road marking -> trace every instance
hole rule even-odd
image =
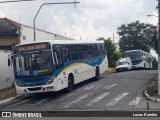
[[[47,99],[38,100],[40,101],[36,100],[39,102],[35,103],[28,103],[32,105],[37,105],[49,100],[51,99],[49,98],[45,98]]]
[[[22,101],[8,106],[5,108],[9,108],[23,103],[30,101],[32,99],[29,99]]]
[[[118,84],[112,84],[114,85],[106,86],[102,89],[109,89],[117,85]]]
[[[95,87],[97,85],[93,84],[89,86],[84,88],[85,90],[89,90]]]
[[[11,98],[1,101],[0,100],[0,105],[4,103],[7,103],[8,102],[16,99],[16,97],[11,97]]]
[[[102,88],[103,85],[104,87],[104,84],[96,84],[95,88],[93,89],[97,89]]]
[[[72,106],[72,105],[77,103],[86,98],[91,94],[93,93],[89,93],[87,94],[86,94],[80,97],[73,101],[69,103],[63,107],[61,108],[66,108]]]
[[[59,101],[63,101],[65,99],[74,95],[75,94],[70,94],[66,96],[61,98],[60,100],[59,98]]]
[[[106,106],[113,106],[117,103],[123,98],[130,93],[128,92],[124,93],[122,93],[115,98],[105,105]]]
[[[83,88],[80,88],[76,90],[81,90]]]
[[[140,97],[138,97],[134,99],[127,105],[130,106],[137,105],[141,100],[143,98]]]
[[[91,89],[96,86],[94,85],[96,84],[91,84],[93,85],[88,86],[90,85],[85,85],[82,87],[77,90],[80,90],[84,89],[87,90]]]
[[[107,93],[103,93],[103,94],[97,97],[88,103],[86,106],[88,106],[88,107],[97,102],[98,102],[105,97],[110,94],[108,91]]]

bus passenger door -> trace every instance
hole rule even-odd
[[[64,66],[63,62],[62,55],[60,47],[62,46],[58,45],[54,45],[53,48],[53,52],[55,64],[55,69],[57,70],[55,70],[57,73],[57,79],[56,77],[57,81],[57,86],[58,84],[57,89],[59,90],[64,88],[64,82],[66,78],[66,76],[63,76],[65,75],[60,72],[62,71]]]

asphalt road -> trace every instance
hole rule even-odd
[[[69,93],[64,93],[64,91],[62,91],[55,93],[50,93],[31,95],[27,97],[17,99],[8,104],[1,106],[0,107],[0,111],[97,111],[118,110],[134,110],[139,103],[141,102],[142,98],[138,96],[138,91],[146,85],[151,79],[152,78],[157,75],[157,71],[151,70],[141,70],[139,71],[134,71],[115,73],[106,73],[102,75],[100,80],[99,81],[95,81],[89,80],[78,85],[74,87],[76,88],[71,92]]]

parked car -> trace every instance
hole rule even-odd
[[[130,57],[125,57],[127,58],[122,58],[118,59],[116,69],[117,72],[123,71],[127,71],[132,70],[132,63]]]

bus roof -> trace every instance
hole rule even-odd
[[[139,50],[133,50],[125,51],[124,53],[128,52],[132,52],[139,51],[149,54],[151,54],[142,50],[138,49]]]
[[[39,43],[48,42],[52,44],[83,44],[83,43],[87,44],[100,43],[105,43],[101,40],[102,41],[92,40],[88,41],[90,40],[45,40],[43,41],[29,42],[28,43],[20,44],[19,44],[15,46],[24,45],[36,43]]]
[[[105,43],[103,41],[91,40],[90,41],[86,40],[80,41],[82,40],[56,40],[52,41],[52,44],[81,44],[85,43],[86,44],[99,43]]]

